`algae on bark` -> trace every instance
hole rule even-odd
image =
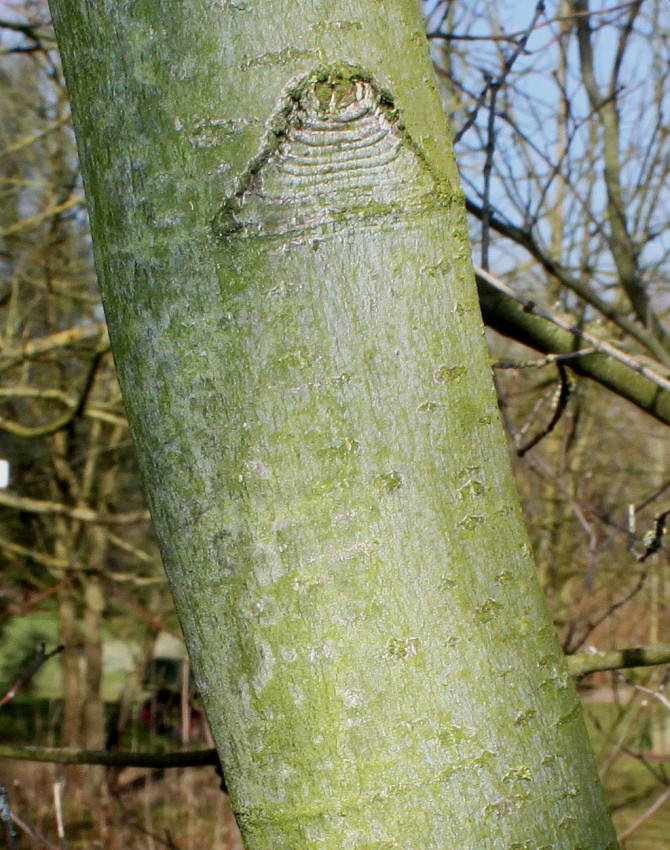
[[[540,593],[513,485],[493,391],[470,261],[463,208],[415,0],[346,0],[335,6],[327,0],[92,4],[74,0],[51,0],[72,100],[91,213],[96,257],[118,369],[164,559],[196,674],[248,850],[372,847],[604,850],[615,847],[577,701]]]

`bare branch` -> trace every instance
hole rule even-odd
[[[484,320],[490,328],[538,351],[552,355],[571,355],[569,365],[571,370],[595,381],[632,403],[664,424],[670,424],[670,393],[658,386],[656,381],[646,379],[638,369],[613,359],[608,353],[588,345],[582,346],[582,340],[578,334],[560,327],[554,322],[524,307],[522,300],[493,285],[488,279],[478,273],[477,282],[480,304]]]
[[[516,450],[519,457],[523,457],[527,452],[535,446],[555,428],[566,408],[572,393],[573,384],[565,368],[560,361],[556,361],[559,377],[559,385],[554,394],[551,417],[545,426],[544,426],[531,438],[524,445],[518,445]]]
[[[65,748],[23,747],[0,744],[0,758],[63,764],[80,764],[101,765],[111,767],[168,768],[196,767],[212,765],[216,766],[219,762],[217,751],[213,749],[184,752],[149,753],[117,751],[96,751]]]
[[[109,349],[109,341],[106,324],[100,321],[86,325],[70,328],[45,337],[34,339],[21,346],[12,346],[0,351],[0,369],[7,369],[19,365],[25,361],[33,359],[62,348],[73,346],[100,338],[96,350],[103,352]]]
[[[632,647],[619,650],[600,651],[582,653],[566,656],[569,672],[576,677],[596,672],[670,664],[670,644],[659,644],[645,647]]]
[[[656,800],[641,816],[624,830],[617,835],[617,840],[622,841],[628,838],[662,806],[670,797],[670,787],[667,787],[665,790]]]
[[[653,333],[663,344],[667,343],[667,334],[652,310],[646,288],[642,282],[637,250],[630,235],[621,175],[620,142],[620,127],[617,109],[616,86],[604,95],[600,92],[595,76],[591,24],[588,16],[582,16],[575,21],[582,79],[592,107],[600,119],[604,149],[604,176],[607,195],[607,215],[609,224],[608,243],[621,285],[627,296],[638,320]],[[628,23],[620,40],[612,74],[612,84],[615,85],[630,31],[627,27],[632,24],[638,11],[641,0],[632,5],[629,15]],[[587,12],[589,0],[572,0],[573,9],[577,12]]]
[[[12,225],[0,230],[0,236],[5,237],[33,227],[50,217],[59,215],[63,212],[76,206],[83,206],[85,202],[84,197],[80,195],[73,195],[65,200],[47,207],[36,214],[32,216],[20,219]]]
[[[664,365],[670,366],[670,355],[664,347],[649,330],[625,315],[612,304],[603,299],[582,282],[571,275],[558,263],[547,256],[528,231],[503,221],[493,216],[490,220],[491,228],[527,250],[532,257],[537,260],[547,273],[554,277],[565,287],[594,308],[602,315],[611,321],[642,345]],[[466,209],[481,220],[484,209],[466,196]]]
[[[24,687],[28,684],[35,675],[48,660],[56,655],[61,653],[65,648],[65,644],[60,644],[54,649],[46,653],[46,648],[43,641],[40,646],[36,657],[27,669],[13,684],[3,697],[0,698],[0,708],[7,703]]]
[[[11,812],[11,821],[20,829],[24,832],[34,841],[48,848],[48,850],[62,850],[62,846],[56,845],[51,842],[42,835],[36,830],[30,826],[13,812]],[[7,850],[11,850],[10,846]]]
[[[66,569],[71,565],[69,561],[44,554],[37,551],[1,538],[0,539],[0,548],[10,553],[35,562],[49,569],[60,570]]]
[[[138,510],[125,513],[109,514],[82,507],[70,507],[59,503],[17,496],[5,491],[0,491],[0,505],[18,510],[36,514],[64,516],[75,520],[106,525],[119,524],[134,524],[149,521],[150,515],[148,510]]]
[[[654,383],[666,392],[670,392],[670,380],[652,369],[639,362],[633,357],[610,343],[576,327],[552,314],[540,308],[531,300],[519,295],[502,281],[479,267],[475,267],[476,274],[490,284],[515,300],[522,305],[525,311],[549,321],[579,339],[587,342],[590,346],[627,366]]]

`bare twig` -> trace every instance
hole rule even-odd
[[[65,644],[60,644],[54,649],[47,653],[45,649],[45,644],[43,641],[39,647],[37,656],[33,661],[24,674],[17,679],[6,693],[0,700],[0,708],[8,703],[22,688],[26,686],[43,665],[49,659],[62,652],[65,648]]]
[[[615,677],[629,687],[642,693],[648,694],[658,701],[666,708],[670,710],[670,700],[663,694],[670,676],[670,668],[666,670],[660,682],[655,689],[648,688],[637,681],[633,679],[625,677],[623,673],[616,672]]]
[[[640,572],[636,583],[629,592],[610,605],[602,614],[593,621],[587,622],[585,630],[578,640],[574,645],[574,648],[582,647],[592,632],[616,611],[624,606],[642,590],[647,578],[647,572],[645,570]]]
[[[612,734],[604,729],[598,717],[592,714],[589,714],[590,721],[593,725],[603,736],[607,740],[608,744],[613,744],[612,748],[599,768],[599,776],[603,778],[617,758],[626,751],[625,743],[629,734],[641,717],[648,709],[649,704],[646,699],[640,701],[635,711],[631,712],[622,729],[614,740]],[[633,692],[628,703],[627,708],[631,707],[637,698],[637,694]]]
[[[132,814],[124,804],[120,795],[114,795],[115,800],[122,812],[126,823],[132,828],[161,844],[171,850],[179,850],[178,846],[167,829],[165,833],[165,840],[154,832],[139,824]]]
[[[665,790],[647,810],[635,821],[631,824],[617,836],[618,841],[622,841],[628,838],[662,806],[670,797],[670,787],[667,787]]]
[[[44,846],[50,850],[60,850],[59,847],[51,842],[39,832],[30,826],[13,812],[11,818],[12,822],[20,829],[24,832],[34,841]]]
[[[453,32],[441,32],[438,27],[426,35],[428,39],[437,39],[449,41],[469,41],[478,42],[515,41],[524,34],[526,30],[496,35],[491,33],[482,35],[464,34]],[[571,22],[580,17],[586,16],[594,18],[622,10],[626,10],[637,4],[640,0],[633,0],[629,2],[603,8],[554,16],[536,25],[535,29],[545,28],[557,22]]]
[[[0,368],[4,369],[18,365],[29,359],[33,359],[56,350],[98,339],[97,350],[101,351],[109,349],[109,340],[105,322],[93,322],[89,325],[74,327],[43,337],[31,340],[20,346],[11,346],[0,352]]]
[[[478,111],[491,93],[491,100],[490,109],[493,114],[495,109],[496,92],[501,88],[505,81],[518,57],[524,50],[530,36],[536,27],[540,17],[544,12],[545,5],[544,0],[540,0],[536,5],[534,14],[530,24],[523,32],[519,34],[518,41],[515,37],[515,49],[507,59],[500,74],[495,80],[489,77],[474,107],[464,125],[454,136],[454,145],[459,141],[476,120]],[[510,39],[509,35],[506,40]]]
[[[557,360],[557,366],[559,377],[559,385],[554,395],[552,407],[552,414],[546,425],[524,444],[518,446],[516,450],[519,457],[523,457],[527,452],[535,446],[546,436],[553,431],[565,410],[572,393],[573,384],[564,366]]]
[[[112,525],[117,524],[122,525],[139,523],[148,521],[150,517],[149,511],[144,509],[122,513],[108,514],[84,507],[70,507],[60,503],[17,496],[4,491],[0,491],[0,505],[30,513],[63,516],[79,521]]]

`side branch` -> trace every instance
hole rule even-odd
[[[670,644],[659,644],[647,647],[634,647],[617,650],[577,654],[569,656],[566,659],[571,675],[577,677],[596,672],[630,668],[652,666],[670,663]]]
[[[562,285],[573,292],[644,347],[660,362],[670,366],[670,354],[659,339],[647,328],[623,313],[598,295],[580,280],[572,276],[559,264],[545,254],[529,232],[503,221],[492,215],[489,222],[491,229],[521,246],[551,275],[557,279]],[[482,221],[484,209],[466,196],[466,210]]]
[[[542,316],[533,302],[519,303],[518,297],[500,288],[493,277],[480,272],[476,276],[480,304],[485,323],[495,331],[545,354],[571,354],[569,365],[574,372],[597,382],[627,400],[665,424],[670,424],[670,392],[666,387],[667,379],[636,362],[634,357],[618,350],[616,359],[606,342],[576,328],[570,329],[562,321],[559,327],[543,312]],[[580,357],[581,348],[586,349]]]
[[[169,768],[195,767],[212,765],[216,766],[220,763],[215,749],[200,750],[188,752],[147,753],[116,751],[103,751],[40,747],[23,747],[7,745],[0,745],[0,758],[64,764],[79,764],[100,765],[110,767]]]
[[[109,349],[109,339],[105,322],[99,321],[89,325],[73,327],[53,334],[28,341],[22,345],[10,346],[0,351],[0,369],[4,370],[21,364],[26,360],[34,359],[58,349],[65,348],[97,340],[96,351],[101,352]]]
[[[142,509],[125,513],[116,513],[112,514],[100,512],[86,507],[70,507],[60,503],[17,496],[7,492],[0,492],[0,506],[11,508],[30,513],[52,515],[65,516],[78,521],[97,523],[106,525],[123,524],[134,524],[147,521],[151,518],[148,510]]]

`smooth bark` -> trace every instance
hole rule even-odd
[[[629,365],[617,361],[602,351],[592,353],[579,357],[572,357],[583,348],[592,351],[590,344],[564,329],[558,327],[493,286],[480,276],[477,281],[480,305],[486,324],[495,331],[545,354],[571,355],[567,364],[576,373],[595,381],[665,424],[670,424],[670,392]],[[635,357],[630,357],[631,362],[635,363]]]
[[[540,593],[510,473],[489,372],[469,253],[463,207],[415,0],[130,2],[53,1],[52,7],[65,65],[89,202],[96,257],[116,361],[165,562],[196,675],[248,850],[366,847],[605,850],[616,846],[589,751],[580,708]]]

